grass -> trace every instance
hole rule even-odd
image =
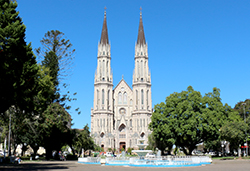
[[[233,157],[235,156],[230,156],[226,157],[212,157],[212,159],[226,160],[240,159],[239,158],[238,156]],[[242,157],[242,159],[250,159],[250,156],[246,157]]]

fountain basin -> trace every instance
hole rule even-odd
[[[165,157],[146,159],[140,159],[137,157],[124,158],[120,158],[110,157],[106,158],[106,162],[105,165],[112,166],[121,166],[140,167],[184,167],[199,166],[207,164],[211,164],[212,160],[207,156],[186,156],[182,157],[174,156],[168,156],[170,157]],[[79,163],[88,164],[101,164],[100,160],[102,159],[98,158],[89,157],[84,159],[80,158],[78,160]]]
[[[131,151],[138,154],[138,156],[143,157],[145,157],[147,153],[152,152],[152,150],[133,150]]]

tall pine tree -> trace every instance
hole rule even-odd
[[[9,107],[13,105],[17,108],[30,114],[34,107],[33,104],[33,96],[37,93],[35,88],[36,82],[36,76],[38,71],[38,67],[36,63],[36,59],[32,51],[31,44],[26,45],[25,38],[25,32],[26,28],[21,19],[18,12],[16,11],[17,3],[9,0],[0,0],[0,105],[0,115],[2,115]]]

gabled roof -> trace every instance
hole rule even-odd
[[[104,18],[102,30],[100,42],[100,44],[105,44],[103,45],[109,44],[108,33],[107,27],[106,14],[106,10],[104,13]]]
[[[131,91],[133,91],[123,78],[122,79],[113,90],[114,92],[115,90],[121,83],[122,82],[123,82],[128,86]]]
[[[142,19],[142,14],[140,11],[140,17],[139,28],[138,33],[137,44],[142,45],[146,44],[144,31]]]

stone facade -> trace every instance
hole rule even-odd
[[[131,148],[138,149],[137,144],[139,139],[145,139],[145,143],[147,143],[148,135],[151,133],[148,127],[152,113],[151,86],[151,78],[148,65],[148,49],[144,33],[142,18],[142,14],[140,14],[140,18],[137,42],[135,46],[135,63],[132,90],[128,85],[123,78],[113,90],[113,78],[111,70],[111,48],[109,43],[107,25],[106,16],[106,12],[105,12],[101,37],[98,47],[97,64],[97,69],[95,74],[94,89],[94,105],[91,111],[91,134],[96,144],[102,147],[106,151],[110,148],[119,151],[123,148],[126,150],[130,147]]]

